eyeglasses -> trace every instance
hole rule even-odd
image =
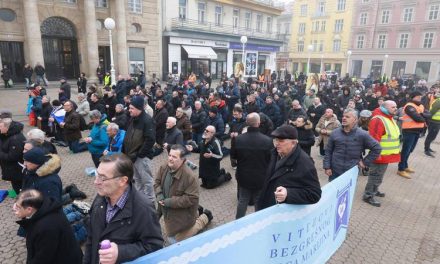
[[[213,133],[213,131],[210,131],[206,129],[205,130],[204,132],[209,133]]]
[[[98,180],[101,182],[103,182],[118,178],[125,177],[121,175],[110,178],[108,178],[103,175],[97,175],[96,178]]]

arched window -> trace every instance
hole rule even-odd
[[[140,33],[141,31],[141,25],[137,23],[134,23],[132,24],[130,29],[131,33]]]
[[[97,19],[96,22],[96,29],[99,31],[103,29],[104,29],[104,25],[103,20],[99,19]]]

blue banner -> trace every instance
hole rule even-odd
[[[294,205],[280,204],[252,214],[240,219],[218,227],[181,242],[140,258],[130,263],[135,264],[157,263],[162,264],[175,264],[198,263],[220,264],[247,263],[280,264],[325,263],[342,244],[346,236],[358,174],[358,168],[354,167],[330,183],[324,185],[321,200],[315,205]]]

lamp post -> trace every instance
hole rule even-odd
[[[351,49],[350,51],[349,49],[347,52],[347,71],[346,71],[350,76],[350,66],[349,68],[350,64],[350,57],[352,53]]]
[[[245,51],[245,46],[247,42],[248,41],[247,36],[241,36],[240,41],[242,44],[242,61],[243,67],[242,80],[244,81],[245,70],[246,66]]]
[[[384,55],[385,60],[383,72],[383,76],[385,76],[386,76],[386,70],[388,58],[390,56],[387,54]],[[386,77],[385,77],[385,79],[386,81]]]
[[[320,69],[321,75],[324,71],[324,63],[323,65],[324,54],[321,54],[321,58]]]
[[[307,69],[307,77],[309,77],[310,71],[310,67],[311,53],[313,50],[313,46],[311,43],[310,46],[309,44],[307,48],[308,50],[308,54]]]
[[[111,77],[111,84],[112,86],[116,84],[116,79],[115,72],[113,55],[112,42],[112,35],[111,31],[115,28],[115,22],[112,18],[108,17],[110,18],[106,18],[104,22],[105,27],[109,32],[110,53],[110,63],[111,71],[110,69]]]

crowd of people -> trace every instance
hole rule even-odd
[[[313,204],[320,200],[321,188],[316,167],[319,161],[311,157],[312,148],[316,145],[326,175],[331,182],[355,165],[369,178],[362,200],[374,206],[381,206],[377,198],[386,196],[379,188],[388,164],[399,163],[397,174],[409,180],[414,170],[408,165],[408,158],[426,130],[425,154],[432,158],[434,153],[430,146],[440,129],[440,84],[426,87],[426,82],[403,81],[398,78],[374,80],[367,78],[361,82],[347,76],[341,79],[321,75],[287,74],[282,81],[274,71],[269,78],[243,80],[239,77],[223,77],[216,86],[208,75],[170,76],[166,86],[155,80],[147,87],[145,82],[139,84],[129,77],[119,76],[115,86],[110,86],[111,81],[100,71],[99,79],[103,82],[89,85],[84,74],[78,79],[78,98],[71,98],[71,86],[65,78],[61,78],[57,99],[52,101],[47,94],[44,76],[29,86],[28,112],[30,125],[37,127],[38,140],[23,136],[23,124],[13,120],[11,112],[3,111],[0,118],[0,162],[3,179],[11,182],[13,189],[19,195],[14,207],[22,232],[27,238],[28,260],[45,259],[44,263],[61,263],[68,255],[73,260],[83,257],[83,263],[116,263],[128,261],[162,248],[165,242],[172,244],[195,235],[205,229],[213,218],[212,212],[201,205],[199,188],[212,189],[231,181],[233,171],[227,171],[219,165],[225,157],[229,156],[237,184],[237,219],[245,216],[248,205],[255,205],[256,212],[278,203],[301,204]],[[72,154],[88,151],[95,166],[94,183],[97,195],[90,206],[74,203],[84,215],[81,219],[86,227],[84,257],[77,247],[81,228],[74,227],[60,215],[61,204],[67,205],[86,196],[75,185],[64,188],[58,174],[62,167],[55,146],[68,147]],[[167,155],[167,159],[154,176],[152,168],[157,155]],[[62,238],[52,235],[50,244],[35,242],[35,237],[45,241],[56,230],[69,238],[59,243],[54,243]],[[199,163],[195,164],[186,158],[190,152],[200,153]],[[163,234],[158,220],[164,218]],[[48,225],[49,220],[56,221],[56,225]],[[103,240],[109,240],[110,244],[104,246]]]

